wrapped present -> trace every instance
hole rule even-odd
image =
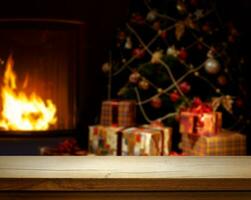
[[[180,146],[183,152],[184,153],[188,155],[201,156],[211,156],[242,155],[246,155],[246,136],[241,134],[237,132],[232,132],[224,130],[221,130],[219,134],[214,136],[197,136],[185,134],[182,134],[182,137]]]
[[[221,129],[222,123],[222,113],[218,112],[204,113],[181,112],[180,117],[180,127],[179,129],[180,133],[195,135],[202,136],[212,136],[218,134]]]
[[[159,128],[148,126],[144,126],[137,128],[135,127],[126,129],[123,131],[122,144],[122,155],[132,155],[141,156],[139,155],[148,156],[152,156],[169,155],[171,148],[171,143],[172,129],[168,127]]]
[[[101,122],[100,120],[101,125],[109,126],[114,125],[122,126],[126,127],[135,125],[136,111],[136,105],[135,101],[128,101],[130,100],[125,101],[107,100],[109,101],[104,101],[102,102],[101,115]]]
[[[90,153],[98,155],[115,155],[120,154],[121,144],[121,130],[123,130],[123,128],[122,127],[110,126],[94,125],[96,126],[89,126],[89,139],[88,148]]]
[[[222,122],[222,113],[218,112],[213,112],[213,109],[211,104],[203,103],[199,98],[195,98],[192,103],[191,107],[187,108],[180,113],[180,118],[179,116],[180,124],[180,133],[182,133],[201,136],[209,136],[216,135],[221,130]]]

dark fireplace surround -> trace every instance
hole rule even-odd
[[[79,138],[86,148],[87,122],[85,113],[87,109],[88,83],[88,77],[86,71],[86,23],[78,21],[46,19],[5,19],[0,21],[0,40],[1,44],[0,51],[0,56],[2,60],[6,60],[9,54],[13,55],[15,61],[14,70],[21,83],[27,73],[29,77],[29,85],[26,89],[28,93],[34,91],[40,95],[44,99],[51,98],[57,107],[57,115],[58,119],[57,124],[46,131],[10,131],[0,130],[0,155],[39,155],[39,147],[56,145],[66,138]],[[4,65],[0,73],[3,73]],[[0,77],[2,85],[2,74]]]

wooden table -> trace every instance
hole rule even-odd
[[[175,200],[198,200],[196,199],[211,200],[225,199],[232,200],[251,200],[251,158],[247,157],[93,157],[70,157],[66,156],[58,157],[15,157],[6,157],[4,156],[0,158],[0,200],[17,200],[21,199],[34,200],[87,200],[100,199],[107,200],[114,199],[118,200],[123,199],[136,200],[140,199],[149,200],[156,199],[160,200],[164,199]]]

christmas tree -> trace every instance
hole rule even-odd
[[[241,52],[240,35],[234,24],[229,21],[223,21],[217,12],[217,8],[216,1],[208,0],[145,0],[143,1],[134,1],[130,13],[128,20],[125,25],[118,30],[110,56],[110,60],[105,63],[102,68],[109,78],[108,91],[108,98],[132,99],[136,100],[138,108],[138,123],[152,122],[158,120],[166,125],[174,127],[177,126],[179,113],[185,108],[191,105],[195,101],[208,102],[216,112],[217,109],[223,113],[223,127],[230,129],[244,129],[249,122],[247,114],[245,111],[245,84],[243,80],[245,67],[245,62]]]

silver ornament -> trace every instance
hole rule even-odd
[[[219,62],[215,59],[214,58],[210,58],[205,61],[205,66],[204,64],[205,69],[208,74],[216,74],[220,71],[221,67]]]

